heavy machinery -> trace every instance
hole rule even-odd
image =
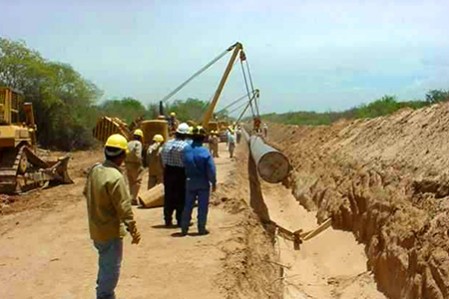
[[[228,125],[217,123],[219,121],[213,119],[216,106],[225,85],[232,70],[238,58],[242,67],[242,71],[246,88],[246,94],[227,106],[222,111],[238,103],[243,100],[247,99],[249,101],[244,105],[246,106],[239,118],[237,122],[241,119],[248,108],[250,108],[254,118],[259,117],[259,111],[257,101],[259,97],[259,90],[254,88],[246,55],[243,49],[243,46],[239,41],[228,48],[222,53],[199,70],[162,99],[159,103],[159,114],[164,115],[164,104],[173,96],[183,88],[190,82],[209,68],[227,54],[231,52],[232,53],[227,65],[216,90],[204,114],[202,120],[198,122],[208,131],[215,130],[221,131],[227,129]]]
[[[169,128],[168,123],[165,119],[147,120],[143,120],[135,121],[132,129],[122,120],[116,117],[110,117],[104,116],[99,118],[95,127],[93,130],[93,135],[95,138],[103,143],[105,143],[107,139],[110,135],[118,133],[124,136],[127,140],[131,140],[133,136],[133,131],[138,128],[142,129],[144,134],[143,143],[144,150],[148,147],[152,140],[155,134],[159,134],[163,136],[164,140],[168,140],[169,136]]]
[[[73,183],[67,172],[67,167],[70,156],[66,156],[54,161],[45,161],[36,154],[37,147],[36,136],[36,125],[34,119],[33,109],[31,103],[23,103],[23,98],[20,92],[4,87],[0,87],[0,193],[20,193],[38,187],[44,186],[47,182],[60,183]],[[20,119],[23,113],[24,119]]]
[[[117,133],[122,135],[130,141],[132,134],[131,130],[125,122],[119,118],[113,117],[103,116],[98,119],[95,127],[93,130],[93,135],[95,138],[103,143],[105,143],[108,137],[113,134],[117,134]]]

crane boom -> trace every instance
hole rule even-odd
[[[232,55],[225,70],[220,82],[215,93],[213,98],[208,107],[206,112],[205,113],[203,118],[202,125],[203,127],[207,128],[210,120],[213,114],[214,110],[228,77],[236,60],[239,53],[239,52],[243,51],[243,46],[241,43],[237,42],[236,44],[231,47],[234,47]]]

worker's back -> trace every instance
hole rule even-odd
[[[140,141],[136,140],[133,140],[128,143],[128,148],[129,152],[126,157],[125,162],[126,163],[132,163],[141,164],[142,162],[142,144]]]
[[[123,237],[126,233],[123,225],[117,216],[117,209],[116,205],[119,204],[121,209],[127,210],[126,200],[132,201],[127,188],[123,176],[117,167],[111,161],[105,161],[104,163],[95,165],[91,170],[86,181],[86,185],[84,190],[87,201],[90,234],[92,239],[97,240],[107,240],[112,238]],[[127,212],[132,214],[132,210]],[[129,209],[132,207],[129,204]]]
[[[159,175],[163,173],[163,170],[161,158],[162,145],[159,143],[154,143],[148,148],[147,157],[148,167],[150,176],[151,175]]]
[[[213,160],[208,150],[200,144],[194,142],[191,146],[186,147],[184,154],[184,160],[187,183],[193,189],[205,189],[210,187],[210,182],[215,181],[215,165]]]

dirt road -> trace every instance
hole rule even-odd
[[[274,239],[261,225],[249,207],[255,204],[252,189],[248,165],[248,151],[243,144],[238,146],[235,159],[228,158],[223,145],[221,149],[221,157],[216,160],[219,176],[219,188],[212,201],[208,226],[212,234],[206,236],[190,236],[182,238],[174,235],[179,230],[162,228],[162,209],[135,209],[138,225],[142,233],[142,242],[137,246],[130,244],[130,237],[126,238],[122,272],[117,292],[120,298],[323,298],[385,298],[376,289],[372,276],[366,272],[366,260],[362,246],[357,244],[352,234],[333,230],[329,230],[301,246],[301,251],[294,251],[291,242],[278,238]],[[10,213],[0,217],[0,298],[94,298],[95,281],[97,268],[97,255],[88,236],[85,201],[81,194],[84,182],[85,170],[96,161],[101,160],[101,152],[76,153],[72,164],[71,173],[75,181],[74,185],[61,186],[28,194],[6,209]],[[261,189],[271,218],[291,230],[302,228],[306,230],[316,227],[315,214],[302,209],[289,190],[280,185],[269,185],[262,182]],[[197,231],[194,225],[191,232]],[[287,266],[281,271],[281,265]]]
[[[32,202],[33,198],[42,203],[37,208],[19,213],[3,216],[1,220],[0,255],[0,298],[94,298],[94,294],[97,265],[97,255],[88,236],[85,202],[81,194],[84,182],[82,169],[102,158],[100,154],[76,156],[71,165],[78,165],[72,169],[75,179],[75,185],[63,186],[37,192],[26,196],[26,201]],[[217,204],[210,209],[208,226],[211,232],[209,236],[189,236],[182,238],[172,236],[178,229],[166,229],[162,227],[162,209],[138,209],[134,210],[142,236],[142,242],[138,246],[132,245],[129,237],[125,239],[124,258],[120,280],[117,292],[120,298],[235,298],[238,272],[243,272],[241,263],[246,259],[245,243],[247,231],[241,221],[246,221],[242,213],[230,213],[221,205]],[[222,151],[222,158],[217,159],[219,188],[225,186],[234,163]],[[255,298],[254,292],[247,291],[249,298]],[[196,227],[192,226],[192,232],[196,232]],[[45,201],[54,203],[45,205]]]

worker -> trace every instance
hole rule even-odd
[[[236,133],[236,143],[239,144],[241,139],[242,133],[241,127],[239,126],[237,126]]]
[[[176,113],[171,111],[170,116],[168,120],[169,128],[170,126],[170,131],[175,131],[178,125],[178,122],[176,118]]]
[[[190,127],[185,123],[181,123],[178,127],[175,133],[175,138],[165,143],[161,153],[164,170],[164,174],[163,178],[164,182],[164,214],[165,226],[169,227],[173,226],[172,219],[173,212],[175,211],[175,218],[179,227],[181,224],[181,220],[185,199],[185,171],[183,161],[183,154],[184,148],[188,145],[185,141]]]
[[[136,129],[133,133],[133,140],[128,143],[128,153],[125,160],[125,164],[129,188],[132,198],[132,204],[137,206],[137,198],[138,194],[141,184],[143,173],[142,158],[143,160],[142,151],[143,131],[140,129]]]
[[[99,268],[97,280],[96,294],[97,299],[110,298],[115,298],[115,288],[118,283],[123,251],[123,238],[126,234],[126,230],[132,235],[132,244],[139,244],[141,237],[137,229],[132,210],[131,203],[131,196],[128,190],[123,176],[119,168],[125,159],[128,147],[126,138],[119,134],[114,134],[107,139],[104,150],[105,158],[105,162],[96,164],[90,169],[83,192],[87,200],[88,219],[90,236],[99,255]]]
[[[227,141],[228,149],[230,156],[230,158],[233,158],[233,156],[235,148],[235,136],[234,132],[230,126],[227,131]]]
[[[162,146],[164,142],[164,138],[161,134],[156,134],[153,138],[153,144],[148,147],[147,154],[147,161],[149,173],[148,180],[148,190],[159,184],[163,182],[163,170],[161,156]]]
[[[266,123],[264,123],[263,128],[263,132],[265,139],[268,135],[268,127]]]
[[[189,131],[187,135],[185,140],[189,145],[192,144],[193,140],[192,138],[193,130],[193,126],[189,126]]]
[[[219,157],[218,147],[219,145],[219,138],[217,133],[218,132],[213,130],[212,132],[211,130],[211,135],[209,139],[209,145],[210,151],[214,159]]]
[[[194,204],[198,199],[198,220],[197,225],[199,235],[205,235],[209,233],[206,228],[209,200],[211,186],[213,193],[216,189],[216,170],[214,162],[208,150],[202,145],[206,137],[205,129],[196,127],[193,131],[193,143],[185,148],[183,161],[185,166],[186,180],[186,200],[182,218],[181,233],[183,236],[187,235],[191,219],[191,216]]]

